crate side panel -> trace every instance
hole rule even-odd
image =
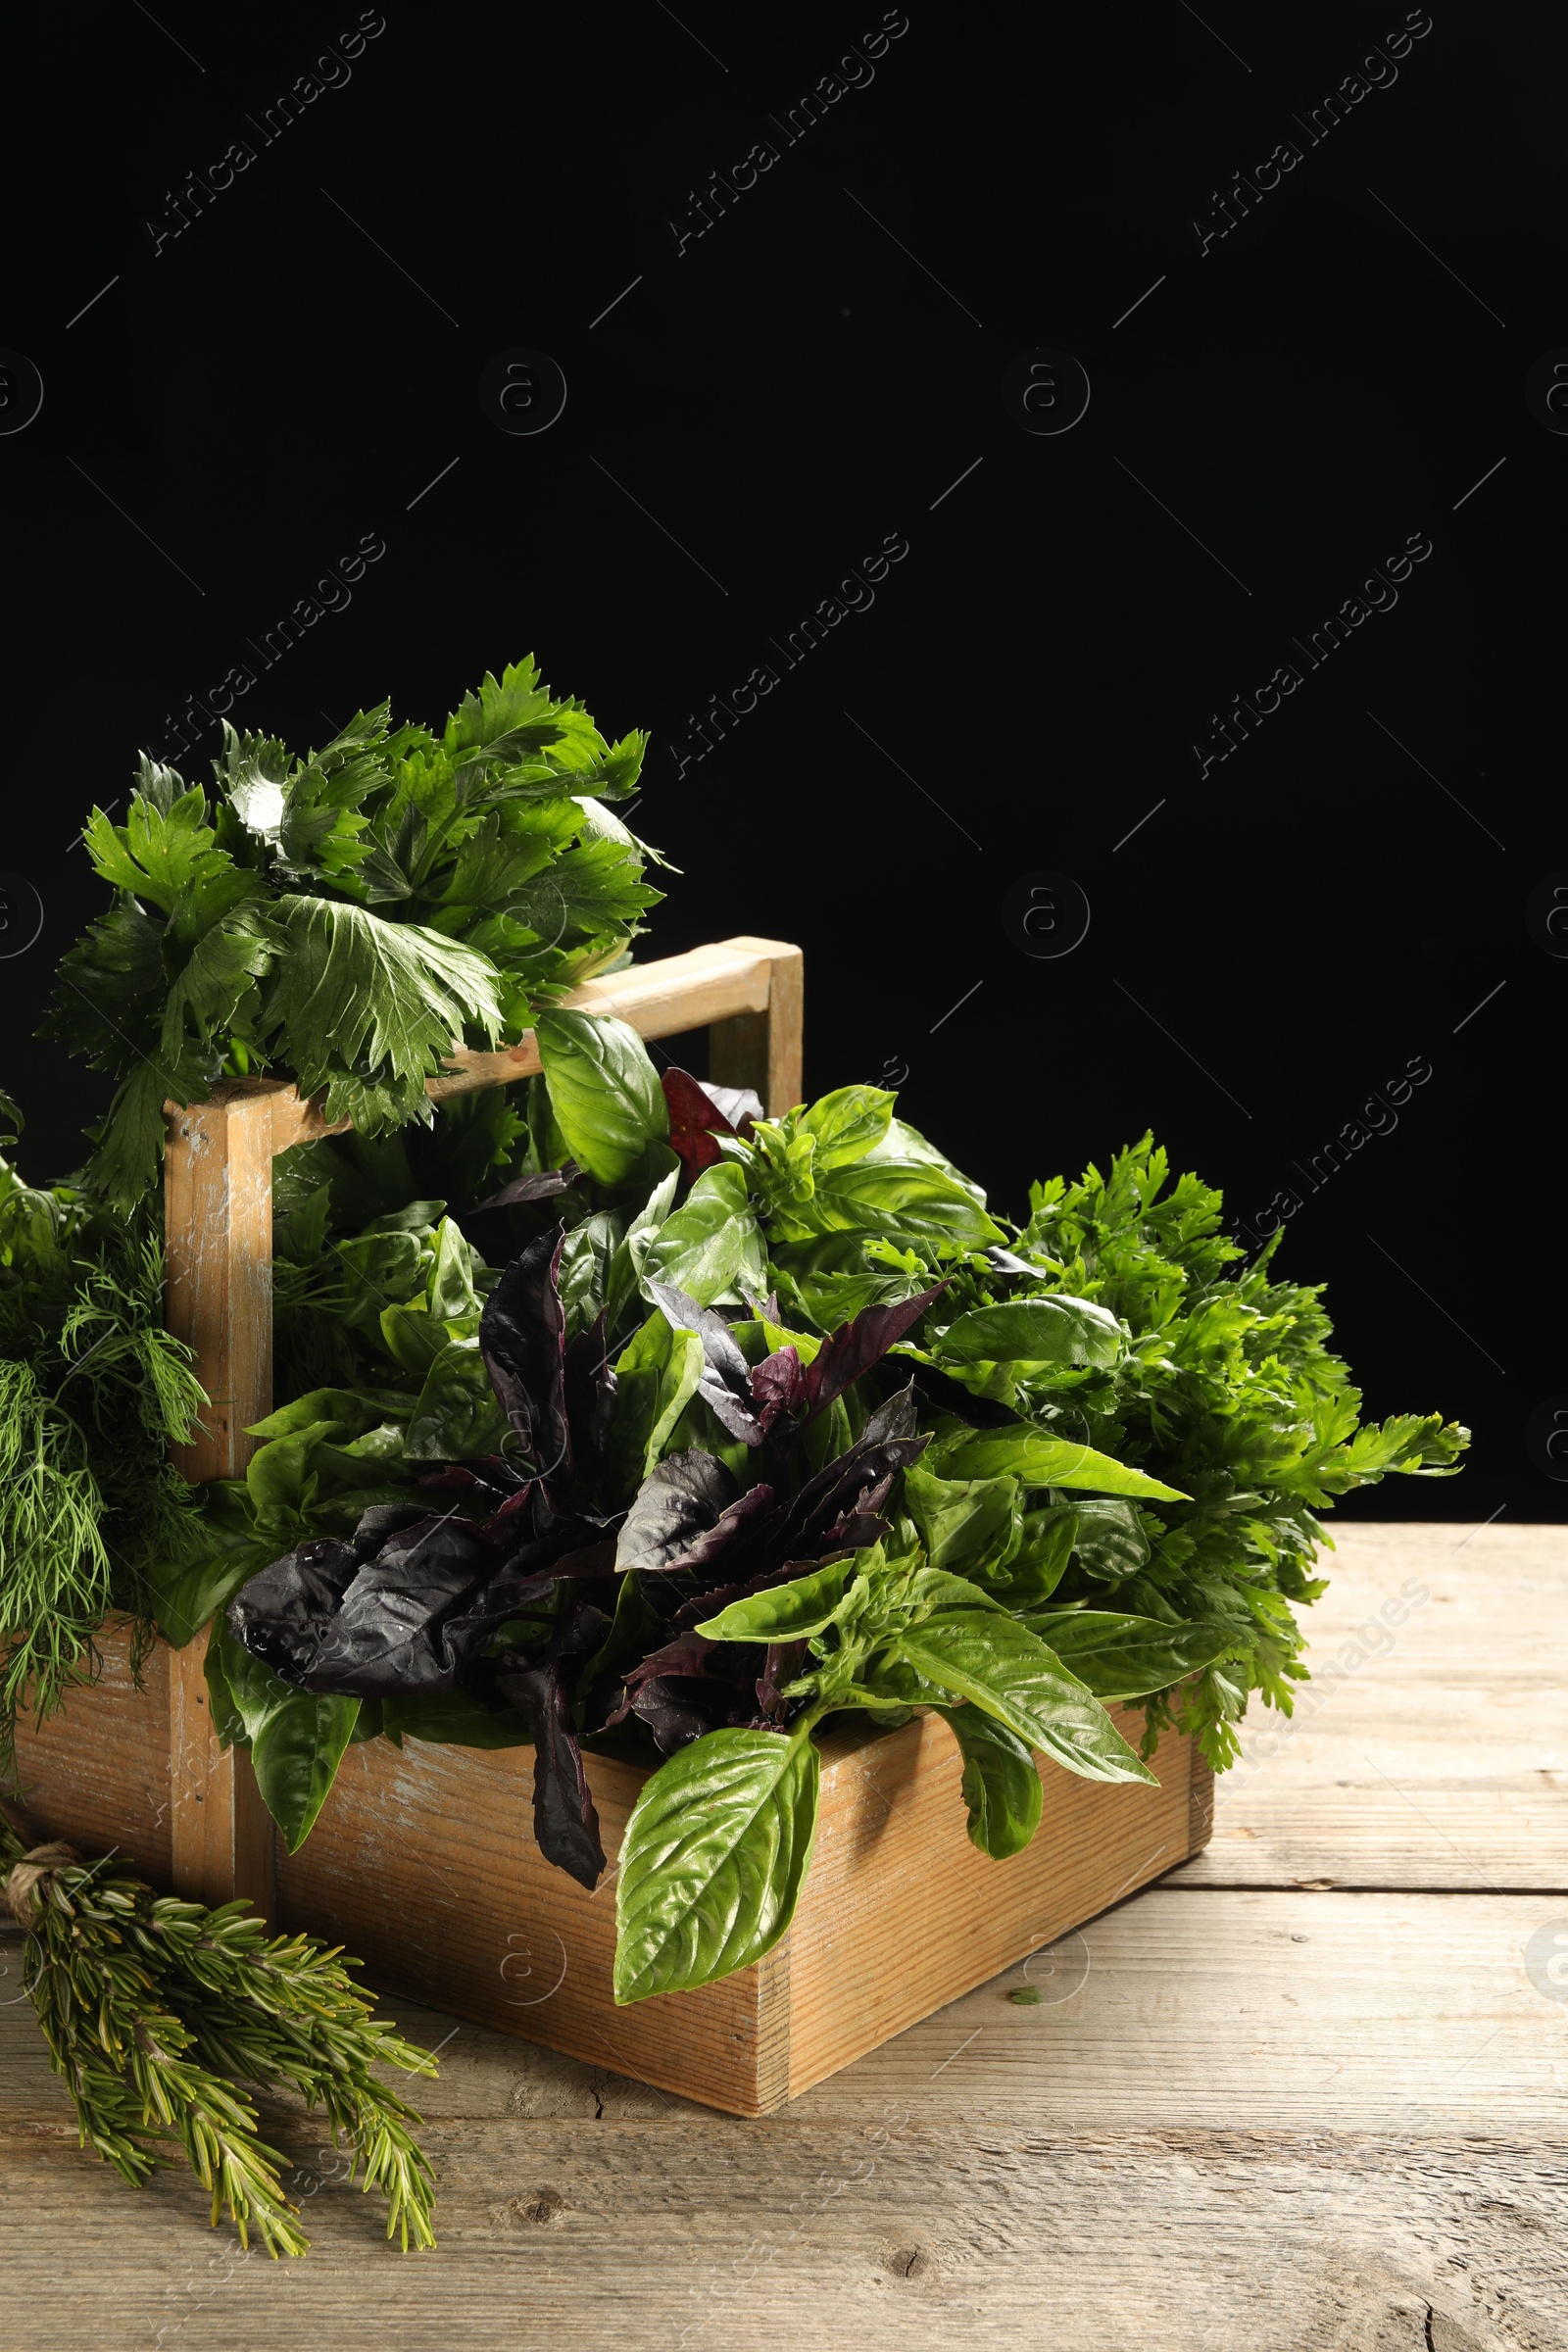
[[[787,2088],[788,1959],[781,1954],[710,1987],[616,2008],[611,1988],[615,1927],[614,1866],[627,1817],[646,1774],[612,1758],[590,1757],[589,1772],[610,1868],[592,1895],[541,1857],[532,1837],[532,1749],[488,1752],[408,1740],[401,1752],[382,1740],[350,1747],[316,1828],[297,1855],[278,1855],[279,1923],[339,1940],[364,1960],[366,1981],[732,2113],[754,2114],[782,2103]]]
[[[98,1683],[69,1692],[64,1707],[41,1726],[24,1722],[17,1742],[24,1798],[30,1812],[51,1837],[64,1838],[94,1858],[118,1846],[121,1857],[157,1886],[169,1886],[172,1863],[169,1715],[169,1651],[159,1642],[143,1665],[140,1690],[131,1675],[129,1628],[111,1622],[97,1638],[104,1670]]]
[[[1192,1743],[1167,1733],[1154,1763],[1161,1787],[1095,1784],[1043,1764],[1044,1810],[1037,1837],[1023,1852],[1000,1863],[980,1853],[968,1840],[958,1746],[948,1725],[935,1715],[831,1754],[824,1776],[822,1814],[813,1865],[791,1934],[791,2096],[803,2090],[1091,1917],[1187,1857],[1190,1835]],[[1142,1710],[1112,1710],[1135,1742],[1142,1730]]]

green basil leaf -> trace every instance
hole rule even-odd
[[[249,1578],[281,1554],[270,1537],[258,1535],[256,1513],[241,1482],[213,1483],[202,1490],[201,1537],[209,1550],[195,1561],[155,1560],[148,1571],[149,1595],[159,1632],[173,1647],[182,1647],[238,1592]]]
[[[274,1254],[298,1265],[312,1265],[320,1257],[325,1247],[331,1207],[329,1184],[323,1183],[295,1208],[285,1212],[278,1210],[276,1192],[274,1188]]]
[[[612,1489],[629,1498],[659,1461],[685,1409],[695,1396],[706,1364],[701,1339],[695,1333],[675,1332],[661,1311],[645,1321],[616,1362],[615,1415],[611,1434],[609,1465]]]
[[[887,1134],[896,1096],[884,1090],[864,1085],[851,1085],[820,1098],[802,1114],[797,1131],[816,1139],[812,1166],[817,1173],[853,1163],[882,1142]]]
[[[1014,1614],[1041,1606],[1054,1593],[1070,1562],[1077,1527],[1077,1508],[1068,1503],[1023,1514],[1021,1544],[1000,1574],[994,1589]]]
[[[1103,1499],[1079,1502],[1070,1506],[1075,1521],[1074,1549],[1084,1570],[1101,1581],[1118,1582],[1142,1568],[1151,1559],[1151,1543],[1144,1531],[1136,1506],[1132,1502]]]
[[[423,1299],[408,1303],[394,1303],[383,1308],[378,1319],[382,1339],[388,1352],[403,1370],[422,1381],[450,1338],[446,1327],[430,1315]]]
[[[694,1183],[685,1202],[668,1217],[651,1243],[641,1268],[643,1288],[655,1279],[680,1289],[705,1307],[761,1295],[766,1283],[766,1248],[749,1201],[745,1176],[738,1166],[724,1161],[703,1172]]]
[[[343,1434],[339,1424],[327,1421],[311,1423],[287,1437],[275,1439],[260,1447],[247,1466],[245,1483],[258,1516],[300,1510],[312,1465],[312,1458],[318,1443]]]
[[[1179,1491],[1093,1449],[1027,1426],[1014,1431],[976,1432],[948,1445],[942,1452],[941,1471],[952,1478],[983,1478],[1013,1474],[1025,1488],[1054,1487],[1095,1490],[1107,1494],[1139,1495],[1167,1500],[1191,1499]]]
[[[463,1460],[500,1452],[510,1427],[497,1401],[477,1339],[450,1339],[432,1362],[404,1439],[404,1454],[409,1461]],[[385,1476],[384,1465],[367,1464],[378,1479]]]
[[[605,1302],[608,1328],[612,1335],[618,1329],[625,1308],[637,1295],[643,1263],[656,1236],[672,1209],[680,1174],[678,1161],[655,1188],[645,1205],[632,1220],[612,1260],[607,1281]]]
[[[424,1290],[429,1252],[415,1234],[400,1231],[383,1233],[369,1232],[347,1239],[335,1245],[335,1253],[347,1279],[349,1296],[342,1309],[345,1321],[357,1330],[373,1331],[379,1311],[389,1303],[403,1303],[418,1296]]]
[[[954,1610],[929,1617],[899,1636],[899,1650],[921,1675],[978,1705],[1029,1744],[1082,1777],[1104,1782],[1138,1781],[1157,1785],[1092,1693],[1029,1629],[1008,1616],[972,1610]]]
[[[214,1626],[209,1636],[204,1662],[204,1674],[213,1728],[221,1749],[250,1746],[244,1720],[230,1688],[224,1666],[223,1629],[220,1622]]]
[[[225,1622],[220,1618],[213,1627],[207,1653],[210,1694],[218,1701],[227,1700],[239,1728],[229,1733],[235,1742],[253,1744],[275,1716],[301,1695],[295,1687],[285,1683],[231,1637]],[[214,1674],[219,1678],[219,1688],[214,1687]]]
[[[735,1728],[712,1731],[674,1753],[647,1781],[627,1823],[618,1862],[613,1990],[617,2005],[716,1981],[760,1959],[788,1929],[809,1863],[815,1833],[820,1778],[819,1756],[809,1738]]]
[[[938,1361],[950,1354],[969,1363],[982,1361],[1047,1363],[1073,1366],[1112,1367],[1121,1359],[1126,1344],[1116,1317],[1095,1302],[1054,1295],[978,1308],[955,1320],[936,1344]]]
[[[638,1034],[623,1022],[563,1010],[538,1014],[535,1033],[551,1105],[572,1157],[591,1175],[607,1185],[618,1185],[633,1173],[650,1142],[668,1140],[668,1110],[658,1076]]]
[[[907,1580],[905,1596],[928,1614],[936,1610],[964,1609],[1003,1611],[1003,1605],[992,1593],[964,1578],[945,1570],[924,1566],[914,1570]]]
[[[489,1706],[469,1690],[456,1689],[443,1692],[386,1696],[382,1702],[382,1732],[400,1742],[405,1736],[433,1743],[450,1743],[486,1749],[504,1749],[532,1743],[524,1717],[510,1710]]]
[[[454,1219],[444,1217],[438,1230],[434,1257],[427,1277],[426,1301],[430,1319],[438,1325],[478,1313],[480,1305],[473,1280],[475,1253]]]
[[[373,1450],[367,1453],[325,1443],[318,1443],[311,1460],[317,1491],[311,1504],[313,1513],[340,1495],[360,1496],[388,1487],[411,1483],[415,1473],[404,1467],[404,1433],[400,1426],[395,1434],[395,1451]],[[371,1507],[367,1499],[359,1507]]]
[[[251,1758],[260,1791],[291,1853],[297,1852],[315,1824],[354,1732],[362,1703],[358,1697],[292,1691],[288,1703],[271,1714],[252,1743]]]
[[[1173,1627],[1151,1618],[1112,1611],[1063,1609],[1033,1616],[1026,1621],[1097,1696],[1104,1700],[1140,1697],[1164,1689],[1210,1664],[1236,1645],[1236,1629],[1213,1623],[1189,1623]]]
[[[990,1479],[952,1480],[943,1478],[916,1463],[905,1471],[904,1505],[917,1525],[931,1566],[954,1569],[1000,1567],[1014,1545],[1014,1510],[1018,1494],[1018,1481],[1008,1475]]]
[[[775,1586],[738,1600],[696,1628],[698,1634],[714,1641],[779,1642],[817,1634],[833,1621],[858,1563],[854,1554],[786,1584]]]
[[[316,1423],[336,1423],[339,1436],[350,1440],[360,1436],[383,1417],[383,1408],[359,1392],[323,1387],[296,1399],[247,1429],[246,1434],[267,1441],[292,1435]]]
[[[558,1271],[558,1287],[565,1321],[566,1342],[590,1329],[607,1302],[611,1272],[621,1240],[623,1220],[612,1211],[599,1211],[589,1216],[565,1237]]]
[[[856,1230],[885,1233],[906,1244],[912,1238],[944,1241],[978,1249],[1005,1238],[966,1184],[930,1160],[868,1154],[848,1166],[829,1170],[817,1180],[813,1195],[805,1204],[791,1208],[790,1223],[800,1235]]]
[[[367,1698],[361,1700],[359,1711],[350,1739],[350,1744],[363,1744],[383,1735],[383,1703],[380,1699]]]
[[[995,1859],[1004,1859],[1028,1846],[1038,1826],[1044,1801],[1040,1776],[1030,1748],[1003,1724],[973,1705],[937,1710],[953,1729],[963,1759],[962,1794],[968,1810],[968,1836],[978,1849]]]
[[[364,1229],[367,1234],[389,1233],[422,1234],[434,1231],[440,1222],[447,1203],[443,1199],[414,1200],[397,1209],[371,1219]]]

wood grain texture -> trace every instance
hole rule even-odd
[[[402,1752],[379,1740],[351,1748],[312,1836],[298,1853],[278,1861],[281,1924],[341,1941],[365,1960],[370,1979],[503,2030],[718,2104],[738,2103],[746,2112],[780,2103],[787,2087],[788,1960],[782,1953],[701,1991],[615,2009],[610,1985],[615,1932],[613,1872],[592,1895],[541,1858],[532,1836],[532,1751],[484,1752],[407,1740]],[[588,1766],[605,1846],[612,1865],[645,1774],[613,1759],[595,1756]]]
[[[64,1707],[40,1726],[25,1718],[18,1726],[17,1744],[24,1794],[32,1816],[48,1837],[65,1838],[87,1854],[98,1855],[117,1845],[155,1885],[170,1885],[172,1861],[170,1788],[170,1650],[157,1642],[142,1669],[139,1689],[131,1670],[131,1642],[126,1623],[117,1620],[104,1627],[97,1643],[102,1673],[92,1686],[69,1693]]]
[[[1209,1849],[1180,1874],[1181,1884],[1568,1890],[1568,1714],[1559,1701],[1563,1677],[1557,1632],[1568,1613],[1568,1530],[1548,1527],[1430,1528],[1369,1523],[1335,1528],[1337,1549],[1320,1556],[1330,1589],[1303,1616],[1312,1675],[1290,1721],[1255,1706],[1243,1731],[1241,1763],[1222,1778],[1219,1822]]]
[[[967,1838],[960,1752],[943,1719],[928,1715],[891,1734],[830,1733],[823,1741],[823,1807],[811,1872],[788,1939],[791,1968],[790,2094],[796,2096],[889,2037],[1115,1902],[1188,1852],[1192,1743],[1167,1735],[1153,1766],[1162,1786],[1106,1786],[1081,1780],[1042,1761],[1043,1816],[1034,1840],[1023,1852],[999,1863],[981,1853]],[[1123,1733],[1140,1736],[1142,1716],[1115,1709]]]
[[[0,2129],[9,2291],[0,2352],[74,2352],[120,2344],[275,2352],[420,2352],[451,2338],[477,2352],[619,2352],[629,2341],[702,2352],[771,2342],[852,2352],[950,2352],[954,2345],[1092,2352],[1134,2343],[1171,2352],[1561,2352],[1568,2314],[1566,2152],[1515,2136],[1396,2138],[1248,2131],[1066,2133],[1044,2122],[997,2132],[894,2112],[855,2129],[719,2119],[435,2121],[422,2134],[437,2171],[440,2245],[404,2259],[382,2243],[377,2207],[332,2174],[336,2158],[302,2119],[272,2132],[289,2156],[314,2250],[294,2267],[242,2258],[231,2230],[209,2233],[203,2197],[189,2180],[164,2174],[136,2196],[84,2155],[63,2121]]]
[[[240,1476],[256,1447],[244,1431],[271,1411],[271,1172],[276,1105],[284,1091],[274,1081],[219,1086],[211,1102],[182,1109],[171,1104],[166,1154],[166,1319],[172,1332],[192,1348],[195,1372],[210,1400],[198,1438],[173,1451],[176,1465],[192,1481]],[[270,1918],[273,1904],[271,1826],[246,1756],[220,1750],[212,1725],[202,1670],[205,1642],[197,1642],[170,1656],[168,1744],[172,1841],[171,1879],[174,1891],[215,1904],[242,1896]]]

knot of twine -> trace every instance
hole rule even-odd
[[[79,1864],[82,1858],[75,1848],[64,1841],[50,1841],[33,1848],[13,1866],[4,1883],[4,1895],[13,1917],[24,1930],[31,1931],[35,1927],[38,1911],[37,1894],[41,1883],[61,1868]]]

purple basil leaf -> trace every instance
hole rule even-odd
[[[583,1521],[556,1514],[536,1486],[522,1491],[503,1527],[512,1548],[501,1563],[486,1531],[453,1511],[440,1518],[402,1506],[376,1506],[364,1514],[353,1544],[309,1543],[254,1577],[230,1608],[228,1623],[236,1639],[283,1679],[310,1690],[370,1696],[449,1690],[470,1667],[487,1639],[504,1621],[548,1603],[561,1580],[602,1581],[608,1598],[613,1580],[613,1545]]]
[[[329,1609],[301,1622],[293,1597],[295,1553],[253,1578],[230,1610],[230,1626],[237,1639],[288,1680],[309,1690],[371,1696],[451,1689],[456,1672],[440,1643],[441,1622],[470,1601],[495,1567],[495,1555],[473,1526],[452,1514],[424,1518],[392,1534],[370,1558],[360,1564]],[[276,1645],[288,1650],[288,1666],[270,1652]]]
[[[311,1540],[252,1577],[228,1608],[227,1625],[234,1639],[283,1679],[295,1684],[316,1655],[322,1628],[339,1609],[343,1593],[362,1562],[354,1544],[330,1539]]]
[[[762,1673],[756,1682],[756,1695],[759,1712],[770,1722],[782,1726],[795,1702],[785,1702],[781,1694],[783,1686],[794,1680],[802,1672],[808,1653],[808,1642],[803,1638],[767,1645]]]
[[[915,1383],[911,1380],[881,1402],[868,1416],[859,1442],[863,1444],[879,1445],[889,1440],[912,1437],[917,1433],[918,1415],[915,1400]]]
[[[929,1438],[912,1433],[914,1411],[907,1388],[883,1403],[869,1419],[861,1439],[844,1454],[824,1466],[795,1496],[781,1530],[780,1541],[803,1556],[819,1557],[830,1530],[860,1508],[865,1497],[879,1489],[886,1495],[889,1473],[908,1467],[926,1446]],[[912,1434],[884,1435],[893,1429]]]
[[[616,1550],[616,1568],[654,1573],[704,1570],[760,1529],[774,1506],[773,1488],[762,1482],[737,1497],[729,1470],[710,1454],[694,1448],[665,1458],[645,1481],[621,1528]]]
[[[574,1160],[567,1159],[560,1169],[541,1171],[516,1178],[480,1203],[472,1213],[514,1205],[542,1201],[557,1197],[581,1177],[583,1171]]]
[[[632,1711],[649,1727],[662,1753],[667,1755],[715,1729],[747,1719],[751,1711],[744,1697],[733,1685],[710,1677],[666,1675],[651,1678],[642,1684],[632,1703]]]
[[[687,1179],[693,1179],[721,1158],[714,1137],[736,1132],[727,1114],[716,1102],[712,1093],[683,1069],[671,1065],[662,1075],[661,1083],[669,1112],[669,1143],[681,1160]]]
[[[610,1364],[606,1336],[606,1318],[603,1309],[590,1329],[579,1333],[566,1347],[564,1359],[564,1398],[573,1459],[579,1467],[596,1468],[604,1453],[615,1387],[615,1375]]]
[[[674,1286],[652,1280],[647,1288],[673,1327],[695,1330],[704,1345],[705,1368],[698,1391],[728,1433],[752,1446],[761,1442],[763,1431],[755,1403],[749,1368],[729,1326],[720,1315],[704,1306]]]
[[[417,1481],[420,1493],[442,1492],[460,1494],[492,1516],[531,1484],[500,1456],[487,1456],[474,1461],[447,1465],[421,1475]]]
[[[698,1537],[711,1528],[737,1493],[729,1471],[714,1457],[697,1448],[667,1456],[645,1480],[622,1525],[617,1544],[618,1569],[661,1570],[677,1558]]]
[[[751,1372],[751,1388],[760,1407],[760,1426],[765,1438],[780,1418],[793,1416],[806,1402],[805,1373],[797,1349],[788,1344],[764,1359]]]
[[[947,1285],[945,1281],[902,1302],[869,1306],[832,1334],[824,1343],[805,1374],[808,1418],[812,1418],[867,1372],[898,1343]]]
[[[519,1442],[523,1454],[541,1478],[559,1477],[571,1463],[564,1382],[564,1318],[556,1279],[565,1230],[562,1227],[535,1240],[509,1265],[483,1307],[478,1342],[498,1400]]]
[[[593,1600],[578,1595],[557,1629],[547,1658],[530,1666],[505,1668],[497,1679],[500,1693],[528,1714],[535,1738],[534,1827],[541,1852],[591,1890],[605,1865],[596,1815],[570,1708],[570,1696],[585,1657],[600,1647],[612,1620]]]
[[[545,1665],[511,1669],[496,1678],[499,1693],[527,1717],[534,1741],[534,1834],[541,1853],[591,1892],[606,1865],[598,1820],[570,1709],[569,1684],[576,1661],[553,1656]]]

